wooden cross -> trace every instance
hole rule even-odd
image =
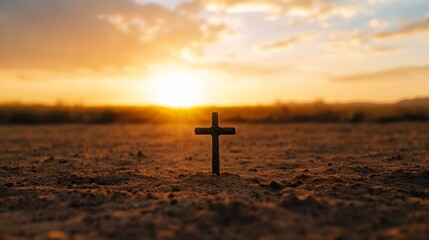
[[[235,132],[235,128],[222,128],[219,126],[218,113],[213,111],[212,116],[212,126],[209,128],[195,128],[195,134],[198,135],[211,135],[212,137],[212,173],[218,175],[220,175],[220,171],[219,150],[219,136],[222,135],[235,135],[236,131]]]

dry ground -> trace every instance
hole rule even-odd
[[[210,137],[194,136],[192,126],[152,125],[114,125],[4,126],[0,127],[0,239],[265,239],[429,239],[429,128],[427,123],[403,123],[390,125],[368,124],[322,124],[236,125],[238,135],[221,137],[221,166],[223,173],[220,177],[209,174],[211,165]]]

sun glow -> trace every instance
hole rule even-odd
[[[164,73],[158,74],[150,79],[149,88],[152,101],[156,104],[171,107],[191,107],[201,105],[203,100],[203,90],[202,79],[199,78],[198,74],[189,71],[179,70],[177,71],[171,71]]]

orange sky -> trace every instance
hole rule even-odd
[[[173,106],[270,104],[276,101],[311,101],[321,99],[330,102],[371,101],[376,102],[390,102],[405,98],[429,96],[429,2],[425,0],[402,1],[398,0],[234,0],[165,0],[161,1],[133,0],[15,0],[0,2],[0,102],[44,103],[51,104],[58,102],[89,105],[149,105],[156,104]]]

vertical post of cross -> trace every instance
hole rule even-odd
[[[219,124],[218,113],[213,111],[212,116],[212,127],[211,125],[212,132],[211,137],[212,135],[212,173],[218,175],[220,175],[220,159],[219,140],[219,135],[218,131],[214,131],[214,130],[219,129]]]
[[[195,128],[195,134],[198,135],[211,135],[212,137],[212,173],[218,175],[220,175],[220,162],[219,143],[219,139],[220,135],[235,135],[236,131],[235,132],[235,128],[221,128],[219,125],[219,117],[217,112],[213,112],[212,115],[212,126],[209,128]]]

